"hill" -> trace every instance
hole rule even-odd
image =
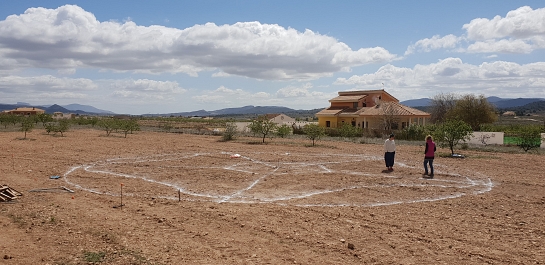
[[[55,104],[48,106],[36,106],[21,102],[16,103],[18,104],[0,104],[0,111],[11,110],[18,108],[25,107],[34,107],[39,108],[45,110],[45,113],[49,114],[53,114],[54,112],[71,113],[83,115],[97,115],[114,114],[113,112],[101,110],[95,108],[91,106],[82,105],[76,104],[67,105],[66,107]],[[81,110],[80,107],[84,107],[82,108],[86,110]]]
[[[323,109],[303,110],[297,110],[285,107],[273,106],[257,106],[250,105],[237,108],[227,108],[216,110],[210,111],[204,110],[200,110],[188,112],[184,112],[161,114],[147,114],[142,116],[165,116],[204,117],[212,116],[216,117],[229,118],[245,119],[254,118],[255,116],[273,113],[282,113],[294,118],[310,117],[314,117],[314,114]]]
[[[107,114],[114,114],[116,113],[106,110],[99,109],[92,106],[87,105],[75,104],[70,104],[68,105],[63,105],[64,108],[71,111],[82,111],[86,113],[90,113]]]
[[[492,104],[499,109],[506,109],[519,107],[524,106],[531,103],[545,101],[545,98],[515,98],[517,99],[501,98],[492,96],[487,98],[488,102]],[[415,99],[403,101],[399,102],[402,104],[411,107],[429,107],[432,103],[432,99],[428,98],[423,98],[419,99]]]

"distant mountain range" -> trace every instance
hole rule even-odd
[[[487,97],[488,102],[492,104],[499,109],[504,109],[520,107],[528,104],[536,102],[545,101],[545,98],[524,98],[508,99],[496,97],[490,96],[492,97]],[[402,101],[400,103],[406,106],[413,107],[429,107],[432,103],[432,99],[428,98],[420,98],[422,99],[417,99]]]
[[[151,114],[151,116],[156,116],[158,115],[163,116],[167,115],[178,116],[185,116],[189,117],[194,116],[214,116],[237,115],[260,115],[274,113],[282,113],[305,112],[309,112],[305,110],[296,110],[289,108],[285,107],[273,106],[255,106],[249,105],[244,107],[234,108],[228,108],[217,110],[211,111],[201,110],[188,112],[184,112],[163,114]]]
[[[66,105],[62,106],[56,104],[50,105],[33,105],[23,102],[17,102],[17,104],[0,104],[0,111],[9,110],[22,107],[36,107],[45,110],[46,113],[51,114],[55,112],[69,113],[73,113],[83,115],[112,115],[116,113],[110,111],[98,109],[92,106],[87,105],[73,104]]]
[[[211,111],[201,110],[186,112],[155,114],[145,114],[142,116],[182,116],[189,117],[198,116],[202,117],[207,116],[245,116],[260,115],[274,113],[282,113],[294,117],[312,116],[323,109],[301,110],[297,110],[285,107],[273,106],[255,106],[249,105],[236,108],[227,108]],[[17,102],[17,104],[0,104],[0,111],[14,109],[18,107],[37,107],[45,110],[46,113],[53,114],[54,112],[73,113],[83,115],[117,115],[113,112],[99,109],[89,105],[73,104],[65,105],[61,106],[56,104],[48,105],[35,106],[22,102]],[[545,102],[545,98],[524,98],[508,99],[496,97],[488,97],[487,100],[497,108],[502,110],[531,109],[541,109]],[[399,103],[411,107],[424,109],[432,105],[432,99],[428,98],[422,98],[403,101]]]

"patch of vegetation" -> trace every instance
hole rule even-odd
[[[13,223],[17,224],[19,227],[23,227],[26,223],[26,222],[22,216],[21,216],[10,214],[9,216]]]
[[[106,254],[105,252],[84,252],[84,260],[87,262],[96,263],[103,262],[101,261],[105,258]]]

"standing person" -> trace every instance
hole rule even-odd
[[[395,152],[396,148],[394,138],[394,134],[390,134],[389,138],[385,141],[384,146],[385,155],[384,156],[386,166],[389,171],[393,171],[393,168],[395,156]]]
[[[434,177],[434,169],[433,164],[434,156],[436,149],[436,145],[433,141],[433,139],[431,135],[427,135],[426,137],[426,141],[424,155],[425,153],[424,162],[424,167],[425,171],[424,175],[428,175],[428,162],[430,167],[430,172],[429,177],[432,178]]]

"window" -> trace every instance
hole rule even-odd
[[[330,125],[330,121],[326,121],[326,127],[330,127],[331,123]]]
[[[358,108],[358,102],[353,102],[353,108]]]

